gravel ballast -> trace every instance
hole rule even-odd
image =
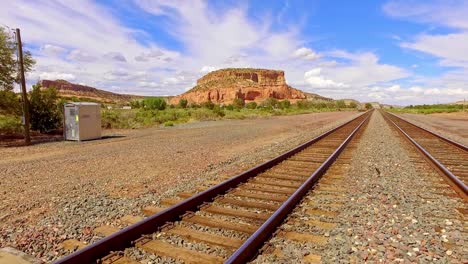
[[[307,255],[320,255],[322,263],[395,263],[466,263],[468,259],[466,248],[466,233],[464,229],[465,221],[457,209],[467,207],[463,200],[457,197],[454,192],[442,178],[427,165],[412,162],[419,159],[417,154],[400,135],[387,124],[379,112],[375,112],[362,136],[356,149],[352,151],[351,165],[343,180],[346,189],[342,195],[344,199],[336,200],[341,204],[338,217],[328,218],[322,216],[321,220],[335,223],[336,227],[328,231],[301,224],[310,217],[307,210],[323,202],[323,193],[314,191],[308,196],[281,227],[280,230],[319,235],[330,238],[325,245],[317,245],[313,243],[297,243],[278,235],[270,240],[270,244],[276,249],[274,253],[266,252],[258,257],[254,262],[259,263],[283,263],[287,260],[300,263]],[[309,205],[312,200],[314,206]]]
[[[150,205],[158,205],[161,198],[174,196],[181,191],[191,191],[208,180],[216,180],[228,175],[233,175],[273,157],[306,141],[323,132],[356,116],[356,112],[336,112],[247,120],[202,122],[164,129],[157,128],[138,131],[130,131],[123,137],[108,138],[103,140],[78,143],[74,142],[61,142],[38,145],[26,148],[0,148],[0,155],[7,158],[0,160],[0,173],[2,177],[0,184],[0,247],[11,246],[19,249],[46,262],[52,261],[70,252],[61,249],[61,242],[68,239],[74,239],[87,243],[93,243],[101,238],[93,233],[94,228],[105,224],[121,228],[118,219],[126,214],[141,215],[140,208]]]

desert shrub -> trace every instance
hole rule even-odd
[[[339,108],[346,108],[346,104],[344,100],[337,100],[336,102],[336,106]]]
[[[180,99],[178,103],[177,107],[182,108],[187,108],[188,104],[188,101],[185,99]]]
[[[143,104],[141,100],[133,100],[129,102],[129,106],[130,105],[132,109],[137,109],[142,107],[143,105]]]
[[[291,104],[289,100],[284,100],[280,101],[278,105],[280,109],[289,109],[291,106]]]
[[[42,132],[40,133],[48,132],[61,126],[62,116],[61,110],[58,106],[57,101],[58,101],[57,92],[55,88],[51,87],[45,89],[41,89],[40,85],[34,85],[32,90],[29,94],[30,98],[30,113],[31,129],[34,130]]]
[[[23,132],[22,127],[21,119],[19,116],[7,115],[0,115],[0,134],[14,134]]]
[[[167,104],[166,103],[165,99],[158,97],[151,97],[149,98],[145,98],[142,102],[145,109],[156,110],[163,110],[165,109]]]
[[[164,124],[165,127],[170,127],[174,126],[174,122],[172,121],[166,121]]]
[[[204,101],[201,105],[201,107],[206,108],[212,110],[214,108],[215,104],[213,102],[209,101],[205,102]]]
[[[255,102],[250,102],[246,104],[245,107],[245,108],[250,109],[256,109],[257,107],[257,103]]]
[[[119,124],[120,116],[120,111],[112,110],[103,110],[101,113],[101,127],[108,129],[115,128],[117,128],[121,127],[117,124]]]
[[[270,109],[274,109],[279,107],[279,103],[277,99],[273,98],[268,98],[262,102],[261,105],[264,108]]]
[[[224,111],[219,105],[215,105],[212,110],[213,110],[214,113],[220,117],[224,117],[225,116],[225,112]]]
[[[311,103],[309,101],[305,100],[300,100],[299,102],[298,100],[296,104],[297,108],[302,109],[306,109],[311,107]]]
[[[217,120],[219,117],[219,115],[213,111],[209,109],[203,108],[199,108],[201,109],[195,109],[190,112],[191,119],[203,121],[213,120]]]
[[[233,104],[232,104],[235,109],[240,109],[244,108],[245,104],[245,103],[244,99],[240,98],[235,98],[233,102]]]

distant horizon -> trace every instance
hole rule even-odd
[[[33,1],[19,0],[4,3],[0,11],[2,27],[20,28],[25,49],[31,51],[37,63],[33,71],[27,75],[28,87],[41,79],[61,79],[94,87],[104,87],[111,92],[150,96],[170,96],[180,94],[194,86],[196,80],[208,72],[223,68],[254,68],[283,69],[289,85],[300,90],[332,98],[352,98],[362,102],[378,101],[387,104],[397,105],[450,103],[468,98],[468,2],[460,0],[446,1],[413,1],[391,0],[350,2],[336,1],[226,1],[158,1],[136,0],[120,2],[114,0],[98,1],[91,0],[61,3],[43,0]]]

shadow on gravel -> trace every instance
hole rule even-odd
[[[102,140],[109,139],[120,138],[124,138],[127,136],[123,135],[106,135],[104,136],[103,136],[99,139],[89,140],[92,141]]]
[[[31,135],[31,145],[29,146],[47,143],[54,142],[64,141],[63,135],[53,135],[42,134],[38,135]],[[18,136],[12,136],[4,137],[0,136],[0,147],[7,147],[5,148],[14,147],[24,147],[25,145],[22,135]],[[97,141],[102,140],[107,140],[119,138],[125,138],[125,135],[106,135],[98,139],[82,141],[80,143],[85,142]],[[80,142],[76,141],[74,142],[78,143]],[[73,142],[73,141],[66,141],[69,142]]]

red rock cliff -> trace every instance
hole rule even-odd
[[[251,101],[262,101],[268,98],[295,100],[306,99],[306,95],[301,91],[293,88],[286,84],[283,71],[260,69],[223,69],[209,73],[198,80],[196,86],[187,92],[175,97],[171,99],[171,104],[177,104],[182,99],[186,99],[190,103],[201,103],[209,101],[219,104],[230,104],[237,98],[241,98],[248,102]]]

